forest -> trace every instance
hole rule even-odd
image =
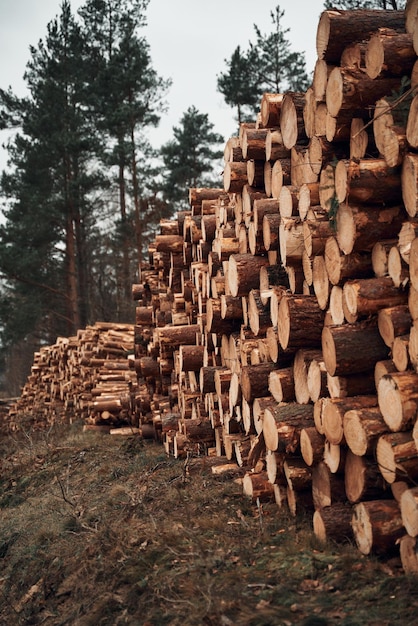
[[[146,260],[147,243],[153,238],[160,221],[187,207],[188,188],[218,185],[214,172],[222,156],[225,139],[215,132],[210,117],[191,104],[173,130],[173,137],[157,150],[151,145],[146,132],[157,125],[166,109],[172,80],[159,76],[154,68],[145,30],[148,0],[87,0],[75,15],[68,0],[62,1],[59,14],[46,25],[46,36],[30,49],[31,56],[24,75],[29,95],[22,98],[0,85],[0,129],[14,131],[7,145],[8,165],[0,180],[1,221],[0,226],[0,385],[7,395],[17,395],[29,371],[34,351],[95,321],[132,322],[133,310],[130,286],[138,280],[138,266]],[[303,91],[309,84],[303,52],[293,52],[288,29],[283,28],[284,11],[278,5],[271,10],[271,32],[265,34],[254,24],[254,38],[247,46],[237,45],[217,75],[217,88],[228,106],[233,109],[237,124],[255,117],[263,92]],[[399,2],[347,0],[336,4],[342,8],[400,8]]]

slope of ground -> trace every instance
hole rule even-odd
[[[130,438],[83,433],[80,425],[52,427],[48,432],[23,431],[18,434],[0,434],[0,624],[29,624],[95,626],[103,625],[164,626],[262,626],[339,624],[343,626],[417,623],[418,587],[416,578],[404,576],[397,556],[389,558],[363,557],[352,544],[319,546],[312,532],[311,513],[295,518],[272,503],[255,506],[242,493],[242,486],[230,477],[214,478],[204,458],[192,459],[189,464],[166,456],[161,445]]]

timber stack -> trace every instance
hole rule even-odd
[[[240,125],[239,134],[225,142],[223,184],[215,189],[189,189],[189,209],[179,212],[174,220],[163,220],[131,292],[136,305],[133,363],[138,382],[133,397],[131,423],[163,444],[167,454],[182,458],[203,454],[213,459],[212,471],[242,475],[243,494],[255,501],[272,500],[292,513],[309,512],[317,539],[354,540],[362,554],[399,552],[405,572],[417,572],[418,502],[418,279],[418,107],[418,0],[408,0],[405,11],[362,10],[322,12],[317,29],[317,58],[311,87],[305,93],[263,94],[256,121]]]
[[[35,355],[30,374],[20,396],[9,410],[10,429],[18,429],[23,419],[27,425],[32,424],[36,427],[49,426],[57,421],[71,422],[80,419],[84,421],[86,429],[93,428],[109,432],[112,428],[131,427],[132,406],[138,383],[133,360],[134,336],[134,325],[100,322],[80,330],[72,337],[59,337],[54,345],[42,347]]]

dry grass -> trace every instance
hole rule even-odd
[[[338,624],[343,626],[415,623],[418,606],[418,580],[403,575],[398,558],[387,561],[362,557],[352,545],[317,545],[311,529],[311,516],[292,517],[272,503],[255,506],[242,496],[242,487],[234,480],[214,478],[203,462],[195,461],[187,475],[182,461],[166,457],[161,446],[134,438],[123,439],[82,433],[79,424],[38,433],[28,432],[13,436],[2,434],[0,441],[0,624],[31,624],[93,626],[105,625],[160,626],[261,626]]]

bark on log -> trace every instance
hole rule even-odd
[[[324,327],[322,333],[322,351],[327,371],[332,376],[349,375],[373,370],[376,362],[387,358],[388,350],[379,333],[376,319],[365,322],[359,322],[355,324],[328,327]]]
[[[418,476],[418,452],[411,432],[397,432],[384,434],[379,437],[376,447],[376,459],[380,470],[385,480],[390,484],[400,480],[410,482],[415,481]]]
[[[305,295],[286,295],[280,300],[278,315],[278,332],[280,344],[283,350],[305,348],[319,348],[321,343],[321,337],[324,315],[317,302],[315,296]]]
[[[405,335],[410,330],[412,322],[408,304],[398,304],[400,305],[391,306],[379,310],[378,315],[378,328],[383,340],[388,347],[392,348],[395,337]]]
[[[388,427],[384,420],[379,407],[366,407],[364,408],[353,408],[345,412],[343,420],[344,437],[347,445],[353,454],[360,456],[369,455],[374,453],[379,437],[388,431]]]
[[[387,554],[396,551],[396,541],[403,535],[405,531],[403,527],[399,504],[394,500],[374,500],[372,501],[359,503],[354,506],[353,511],[352,525],[355,541],[360,552],[365,555],[369,555],[373,552],[380,554]]]
[[[365,56],[365,69],[367,74],[372,80],[381,75],[401,76],[410,75],[417,56],[413,46],[412,35],[408,33],[397,32],[396,30],[388,28],[379,28],[370,38],[367,44]]]
[[[351,524],[352,514],[352,507],[343,502],[338,502],[321,510],[316,510],[313,515],[313,531],[317,539],[323,543],[331,540],[339,543],[350,542],[353,540],[353,533]]]
[[[345,490],[347,498],[351,504],[357,503],[361,501],[391,498],[392,494],[384,480],[373,457],[355,455],[350,449],[346,456],[344,473],[345,481]]]
[[[312,489],[313,501],[315,509],[322,509],[338,502],[342,502],[346,500],[346,497],[344,483],[344,477],[338,474],[333,474],[324,462],[320,462],[313,467],[312,472]]]
[[[388,205],[399,203],[402,199],[401,188],[401,172],[399,168],[389,167],[383,158],[367,158],[352,160],[344,159],[339,161],[335,170],[335,187],[337,200],[341,203],[346,201],[351,203]]]
[[[394,286],[392,279],[388,277],[377,278],[350,280],[344,284],[343,291],[343,297],[347,309],[354,321],[359,318],[376,314],[383,308],[402,305],[406,305],[408,296],[407,292]]]
[[[375,32],[378,28],[385,27],[404,32],[405,28],[405,18],[404,11],[380,10],[354,10],[350,11],[334,10],[327,10],[322,13],[317,27],[316,40],[316,46],[318,58],[323,59],[329,64],[339,65],[344,48],[356,41],[362,41]]]
[[[331,73],[328,79],[326,91],[326,102],[329,114],[334,117],[338,116],[340,112],[346,110],[351,112],[352,117],[359,116],[361,117],[363,113],[369,106],[373,106],[379,99],[399,89],[401,82],[400,77],[380,77],[373,80],[368,77],[363,71],[346,68],[336,67]]]
[[[229,257],[228,272],[228,281],[231,295],[235,297],[240,296],[247,295],[251,289],[257,289],[259,286],[259,273],[262,266],[268,265],[268,260],[264,257],[256,257],[250,254],[234,254]]]
[[[300,442],[300,433],[303,428],[314,426],[313,405],[300,405],[297,403],[279,403],[276,405],[265,409],[263,423],[263,433],[266,446],[269,450],[289,453],[294,452],[298,449]]]
[[[322,409],[322,425],[325,437],[330,443],[335,445],[345,443],[344,436],[344,416],[346,412],[355,409],[360,409],[377,406],[377,397],[373,395],[371,396],[355,396],[343,398],[328,398],[324,403]]]
[[[402,206],[396,206],[385,209],[381,209],[366,207],[357,207],[344,203],[339,205],[336,217],[336,237],[341,250],[345,254],[349,254],[353,251],[371,251],[376,241],[394,239],[398,234],[402,226],[404,219],[404,211]]]
[[[379,407],[386,423],[391,431],[395,432],[408,430],[412,428],[416,420],[418,411],[418,374],[412,371],[396,372],[383,376],[380,380],[377,390]]]
[[[403,524],[409,536],[414,537],[418,536],[418,487],[412,487],[404,491],[400,499],[400,507]]]

